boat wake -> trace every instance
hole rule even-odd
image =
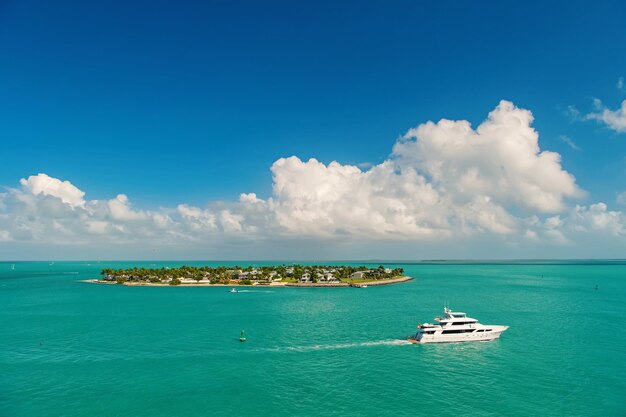
[[[390,340],[385,340],[362,342],[339,344],[316,345],[302,346],[296,346],[261,349],[265,351],[276,352],[306,352],[328,350],[344,349],[377,346],[394,346],[411,345],[411,343],[406,340],[398,339],[394,339]]]

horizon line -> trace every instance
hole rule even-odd
[[[447,259],[443,258],[437,259],[382,259],[378,258],[364,259],[53,259],[29,259],[0,260],[0,263],[46,262],[153,262],[293,262],[310,262],[314,263],[327,262],[362,262],[401,263],[426,263],[449,262],[515,262],[578,261],[626,261],[626,258],[453,258]]]

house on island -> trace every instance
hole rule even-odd
[[[281,281],[282,279],[282,278],[279,274],[278,276],[278,272],[274,271],[271,271],[269,275],[269,280],[272,281]]]
[[[359,271],[352,273],[350,276],[351,279],[365,279],[367,271]]]
[[[327,282],[336,282],[337,280],[332,272],[327,270],[322,270],[322,272],[317,274],[317,277],[318,281]]]

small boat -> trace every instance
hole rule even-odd
[[[241,342],[245,342],[246,340],[245,334],[243,329],[242,331],[241,329],[239,341]]]
[[[228,292],[232,293],[236,293],[239,291],[235,288],[231,288]]]
[[[368,285],[367,284],[363,284],[359,287],[362,288],[368,288]]]

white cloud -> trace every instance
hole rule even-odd
[[[483,239],[510,244],[538,242],[554,245],[570,245],[583,233],[598,233],[623,238],[626,221],[622,212],[609,210],[604,203],[572,207],[569,202],[584,195],[572,175],[562,168],[560,154],[540,149],[538,133],[532,128],[532,113],[503,100],[475,130],[466,120],[427,122],[409,130],[395,145],[389,159],[367,169],[335,162],[325,164],[315,159],[304,161],[294,156],[279,159],[272,165],[273,195],[265,200],[254,193],[242,193],[236,202],[212,202],[203,208],[182,204],[170,209],[136,210],[126,195],[120,194],[109,200],[84,200],[85,193],[70,183],[42,174],[21,180],[22,189],[10,189],[0,195],[0,242],[34,242],[52,244],[82,244],[159,245],[166,247],[235,241],[258,242],[268,240],[306,239],[347,242],[388,241],[456,242],[466,239]]]
[[[589,231],[596,232],[601,231],[608,232],[609,234],[622,236],[626,235],[626,218],[621,211],[610,211],[605,203],[599,203],[593,204],[588,207],[584,206],[576,206],[571,214],[571,225],[575,230],[587,232]]]
[[[626,191],[623,192],[619,193],[618,192],[616,199],[617,203],[621,205],[626,205]]]
[[[614,111],[604,106],[600,100],[594,100],[594,105],[598,111],[590,113],[584,117],[588,120],[595,120],[606,125],[609,128],[619,133],[626,132],[626,99],[622,102],[620,107]]]
[[[177,206],[177,210],[185,224],[187,224],[192,230],[201,231],[214,231],[216,228],[216,219],[214,214],[207,210],[204,210],[196,207],[192,207],[185,204],[181,204]]]
[[[36,195],[42,194],[60,198],[63,202],[75,206],[83,206],[84,202],[83,198],[85,193],[80,190],[68,181],[61,181],[55,178],[50,177],[42,172],[37,175],[28,177],[28,179],[21,179],[20,182],[24,190]]]
[[[0,242],[8,242],[12,240],[11,236],[9,232],[5,230],[0,230]]]
[[[227,210],[222,210],[219,214],[219,218],[224,231],[227,232],[241,232],[243,229],[242,222],[244,219],[244,217],[240,215],[234,214]]]
[[[105,221],[97,220],[87,220],[86,223],[86,231],[93,234],[102,235],[106,234],[109,227],[109,223]]]
[[[569,105],[563,112],[565,116],[569,118],[573,121],[578,121],[582,120],[581,113],[575,106],[571,105]]]
[[[520,220],[508,212],[509,208],[549,213],[565,210],[565,199],[583,196],[573,176],[562,169],[559,154],[539,150],[537,131],[531,128],[532,114],[516,107],[510,102],[503,101],[475,131],[467,121],[442,120],[437,123],[429,122],[411,130],[395,145],[391,159],[364,172],[357,167],[333,162],[326,166],[313,158],[305,162],[296,157],[282,158],[273,164],[274,195],[270,202],[276,214],[277,222],[288,231],[296,234],[334,236],[344,234],[386,238],[442,238],[457,234],[491,233],[501,235],[514,234],[520,229]]]
[[[517,108],[510,102],[502,101],[483,123],[475,131],[467,121],[442,120],[438,123],[429,122],[410,130],[394,148],[394,155],[402,166],[412,166],[427,174],[436,188],[443,191],[460,203],[476,196],[489,196],[497,205],[513,205],[541,212],[557,212],[565,209],[564,199],[580,197],[584,194],[576,184],[573,176],[561,168],[559,153],[540,150],[537,133],[531,126],[533,118],[529,111]]]
[[[559,139],[566,144],[571,148],[578,151],[578,150],[582,150],[581,149],[569,136],[565,135],[561,135],[560,134]]]
[[[605,246],[609,241],[614,242],[616,238],[620,247],[624,244],[623,240],[626,236],[626,217],[622,211],[610,211],[605,203],[600,202],[588,206],[576,205],[561,215],[553,216],[542,221],[536,217],[527,220],[527,228],[526,237],[537,243],[550,243],[568,246],[580,245],[590,241],[602,242]],[[596,248],[588,247],[588,251]]]
[[[343,165],[336,162],[325,165],[314,159],[305,162],[296,157],[278,159],[273,165],[274,197],[268,201],[276,216],[278,224],[291,233],[297,234],[330,236],[347,234],[386,237],[427,237],[447,235],[449,226],[446,214],[447,206],[425,178],[412,169],[397,171],[393,161],[387,161],[363,172],[357,166]]]
[[[115,199],[108,200],[107,203],[109,214],[111,219],[123,222],[130,221],[142,221],[147,219],[148,215],[141,211],[135,211],[131,209],[129,201],[127,196],[123,194],[119,194]]]
[[[534,236],[540,238],[535,240],[540,242],[542,240],[553,243],[553,244],[564,245],[571,243],[569,239],[565,235],[564,227],[567,222],[559,215],[548,217],[542,223],[538,218],[534,224],[530,225],[528,229]]]
[[[623,76],[620,76],[617,82],[616,86],[619,91],[626,91],[626,85]]]

